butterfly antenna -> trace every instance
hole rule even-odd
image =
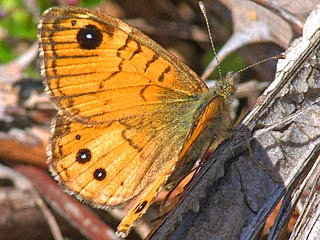
[[[214,43],[212,37],[211,31],[208,19],[204,4],[202,1],[198,1],[200,2],[198,4],[204,17],[207,29],[209,36],[210,41],[213,52],[218,65],[219,78],[222,79],[222,72],[220,67],[220,63],[217,57],[217,55]]]
[[[284,52],[277,55],[264,59],[255,63],[237,71],[237,73],[240,73],[247,70],[248,69],[258,65],[265,62],[270,60],[285,59],[286,57],[285,53]]]

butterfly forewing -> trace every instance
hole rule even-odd
[[[135,29],[109,16],[90,11],[77,8],[53,8],[44,16],[40,29],[40,44],[42,51],[42,58],[43,74],[50,94],[54,103],[68,115],[90,124],[103,123],[128,117],[137,116],[166,109],[165,114],[171,114],[166,110],[170,109],[174,112],[181,108],[191,106],[179,103],[194,102],[194,95],[208,90],[204,83],[189,69],[151,40]],[[95,109],[100,109],[99,113]]]

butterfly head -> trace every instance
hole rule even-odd
[[[240,73],[228,72],[225,78],[223,78],[217,81],[215,86],[214,89],[215,93],[220,96],[224,97],[227,101],[230,101],[232,96],[234,93],[236,89],[236,84],[239,80],[240,77],[239,74]]]

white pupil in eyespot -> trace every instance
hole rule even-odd
[[[86,38],[88,39],[92,39],[93,38],[92,34],[88,33],[87,35],[86,33]]]

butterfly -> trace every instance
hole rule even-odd
[[[165,186],[176,182],[188,173],[198,158],[202,158],[212,142],[222,136],[230,124],[229,109],[231,97],[235,90],[236,74],[230,74],[225,78],[218,81],[213,89],[209,90],[205,83],[191,70],[174,56],[141,32],[118,19],[97,11],[74,7],[55,7],[46,11],[39,25],[39,33],[41,68],[44,84],[52,102],[58,111],[52,125],[52,134],[47,148],[49,169],[66,191],[94,207],[109,208],[124,205],[136,197],[136,202],[118,227],[117,234],[121,237],[126,237],[130,230],[147,210],[157,195]]]

